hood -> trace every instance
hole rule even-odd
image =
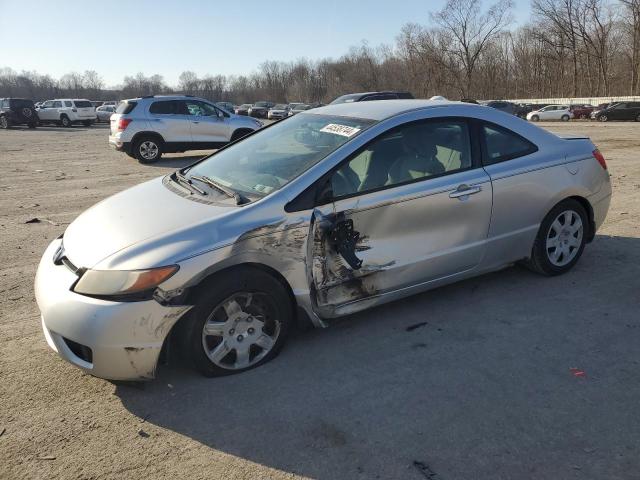
[[[204,240],[214,241],[216,238],[191,238],[184,231],[196,228],[238,210],[236,206],[227,205],[227,197],[220,197],[220,204],[208,204],[190,200],[168,189],[163,183],[163,178],[158,178],[131,188],[105,199],[84,212],[70,224],[64,234],[63,242],[66,254],[72,263],[79,267],[92,268],[146,268],[154,266],[154,261],[161,261],[160,257],[169,255],[168,248],[189,248],[189,243]],[[147,251],[164,249],[162,255],[140,257],[141,245],[146,245]],[[135,262],[143,262],[136,266]]]

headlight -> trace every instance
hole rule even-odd
[[[122,271],[114,270],[87,270],[80,278],[74,288],[74,292],[82,294],[96,296],[114,296],[125,295],[143,292],[153,289],[176,273],[180,267],[176,265],[172,265],[158,268],[143,270]]]

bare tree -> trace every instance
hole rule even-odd
[[[489,44],[493,40],[512,22],[511,11],[513,5],[511,0],[500,0],[488,8],[485,12],[481,12],[481,0],[447,0],[446,4],[439,12],[432,14],[432,18],[446,36],[447,44],[443,45],[452,60],[451,64],[459,69],[458,80],[461,96],[468,96],[470,92],[474,73],[478,60]]]

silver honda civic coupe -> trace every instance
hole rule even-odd
[[[153,379],[162,349],[171,342],[203,375],[216,376],[244,371],[271,360],[280,350],[294,321],[302,318],[319,327],[331,319],[520,262],[543,275],[562,275],[574,266],[606,217],[612,191],[604,157],[587,137],[559,137],[518,118],[484,106],[445,101],[389,100],[325,106],[278,122],[224,148],[190,166],[116,194],[82,213],[46,250],[37,271],[35,290],[47,342],[60,356],[90,374],[109,379]]]

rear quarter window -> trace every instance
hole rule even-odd
[[[76,107],[79,108],[84,108],[91,107],[93,106],[91,102],[89,101],[74,101]]]
[[[179,109],[177,101],[170,100],[168,101],[157,101],[151,104],[149,108],[149,113],[154,114],[179,114],[178,108]]]
[[[537,151],[539,149],[533,143],[521,136],[505,128],[492,124],[483,124],[482,131],[484,142],[484,150],[483,161],[484,165],[490,165],[528,155]]]
[[[134,110],[137,104],[137,102],[123,102],[118,105],[118,106],[115,112],[115,113],[120,114],[127,114]]]

